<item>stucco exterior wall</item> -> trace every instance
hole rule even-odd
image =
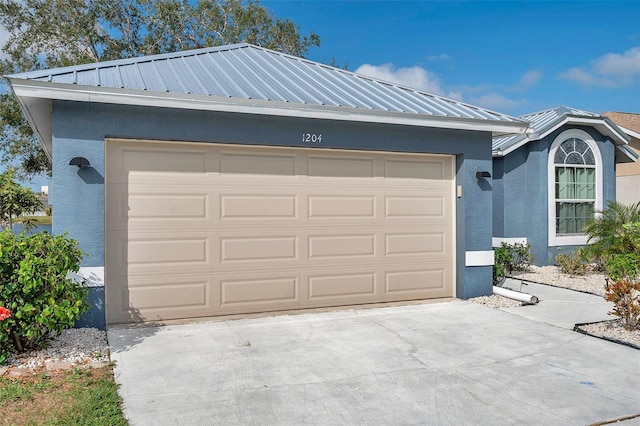
[[[452,154],[457,156],[457,184],[462,186],[462,197],[456,199],[457,230],[456,237],[457,278],[456,287],[458,297],[465,298],[491,293],[492,266],[465,266],[465,256],[468,251],[490,251],[492,232],[492,187],[490,181],[479,181],[474,177],[477,170],[491,170],[491,134],[487,132],[457,131],[444,129],[410,128],[402,126],[220,113],[60,101],[53,103],[53,172],[51,193],[53,208],[53,230],[55,234],[69,233],[87,254],[83,261],[83,267],[104,268],[104,175],[105,171],[104,139],[108,137],[281,146],[291,146],[423,153]],[[85,325],[96,325],[100,320],[104,321],[104,284],[97,276],[91,295],[94,308],[83,320]],[[81,169],[67,165],[74,156],[83,156],[91,162],[91,168]],[[314,145],[302,142],[301,133],[322,133],[322,143]]]
[[[606,206],[608,200],[615,199],[616,184],[615,179],[614,145],[605,137],[591,127],[573,126],[563,126],[540,140],[530,142],[504,157],[494,161],[494,175],[495,185],[501,189],[493,193],[494,209],[501,210],[494,220],[494,236],[508,238],[526,238],[531,245],[535,265],[552,265],[559,250],[566,251],[576,248],[573,246],[549,246],[548,231],[548,154],[551,146],[558,135],[566,130],[573,128],[585,131],[594,139],[602,156],[603,166],[603,206]]]
[[[617,195],[616,193],[617,201],[623,204],[631,204],[640,202],[640,174],[635,175],[629,175],[617,176],[616,181]]]

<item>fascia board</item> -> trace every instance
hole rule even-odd
[[[634,138],[636,139],[640,139],[640,133],[637,132],[627,128],[623,126],[618,125],[619,128],[629,136]]]
[[[18,95],[14,89],[13,85],[10,85],[20,107],[24,113],[26,118],[34,132],[35,135],[47,158],[52,162],[52,132],[51,101],[47,99],[42,99],[24,98]]]
[[[493,156],[505,156],[531,141],[542,139],[552,133],[559,128],[566,124],[583,125],[594,127],[603,134],[612,138],[614,145],[626,145],[628,142],[627,135],[623,135],[601,118],[592,118],[569,116],[565,116],[543,129],[542,128],[540,133],[535,133],[527,134],[524,138],[513,145],[501,151],[501,153]]]
[[[613,127],[605,120],[601,118],[572,117],[571,117],[569,119],[570,123],[581,124],[596,127],[601,133],[614,139],[614,145],[627,145],[629,138],[626,134],[622,133]]]
[[[163,93],[132,90],[116,90],[109,88],[90,86],[81,86],[17,79],[10,79],[14,92],[18,96],[88,102],[119,104],[228,112],[309,118],[416,126],[492,132],[493,136],[519,134],[524,133],[528,126],[528,122],[503,122],[461,118],[439,117],[431,117],[419,114],[366,110],[359,111],[351,108],[297,104],[259,100],[208,96],[196,96],[189,94]]]

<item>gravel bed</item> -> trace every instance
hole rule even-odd
[[[473,303],[485,305],[485,306],[497,309],[516,307],[522,306],[523,303],[506,297],[494,294],[489,296],[482,296],[469,299],[468,300]]]
[[[519,271],[512,274],[513,278],[519,279],[561,287],[583,292],[604,296],[605,292],[605,273],[600,273],[592,272],[582,276],[572,276],[561,272],[559,267],[555,266],[530,266],[528,271],[521,272]]]
[[[67,363],[75,365],[80,365],[99,362],[110,362],[109,348],[107,342],[106,332],[94,328],[64,329],[59,336],[52,334],[46,338],[46,348],[17,355],[10,354],[6,366],[21,369],[31,369],[45,366],[49,363]]]

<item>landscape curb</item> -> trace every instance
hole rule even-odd
[[[594,324],[607,323],[614,322],[617,320],[607,320],[605,321],[600,321],[584,323],[579,323],[574,325],[573,331],[592,337],[599,338],[599,339],[619,344],[638,350],[640,350],[640,346],[636,345],[632,343],[612,338],[604,337],[606,336],[601,336],[594,334],[580,328],[583,326]]]

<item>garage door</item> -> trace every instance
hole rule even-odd
[[[199,317],[216,315],[447,297],[454,296],[454,217],[453,158],[443,156],[331,150],[116,140],[106,140],[106,288],[107,316],[110,323]]]

